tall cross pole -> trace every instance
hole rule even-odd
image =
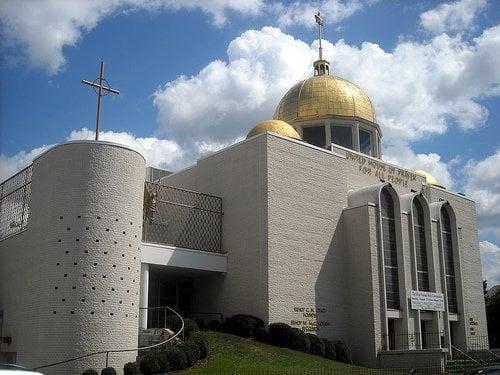
[[[319,10],[318,12],[315,16],[316,23],[318,24],[319,42],[319,60],[323,60],[322,51],[322,28],[324,24],[324,21],[322,16],[321,16]]]
[[[108,82],[104,77],[104,68],[105,64],[104,61],[101,61],[100,66],[100,73],[99,78],[92,82],[87,80],[82,80],[81,82],[90,86],[94,88],[94,90],[97,89],[96,93],[98,96],[97,108],[96,119],[96,125],[95,140],[97,141],[99,138],[99,130],[101,109],[101,105],[102,97],[110,93],[118,94],[120,93],[118,90],[111,88]]]

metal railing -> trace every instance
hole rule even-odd
[[[26,227],[28,220],[31,191],[32,171],[32,164],[0,184],[0,240],[21,231]]]
[[[420,333],[409,333],[393,334],[383,335],[383,341],[384,345],[383,350],[406,350],[429,349],[436,349],[444,346],[444,332]]]
[[[143,221],[143,241],[211,252],[223,253],[222,246],[222,199],[212,195],[149,182],[145,182]]]
[[[167,339],[163,341],[149,346],[132,348],[133,349],[113,349],[100,351],[91,353],[76,357],[70,359],[36,367],[32,370],[39,370],[45,368],[51,367],[76,361],[82,359],[94,356],[99,355],[105,354],[105,367],[108,367],[109,363],[109,355],[112,353],[137,352],[139,353],[140,351],[147,350],[159,347],[166,345],[171,341],[178,337],[184,330],[184,320],[181,315],[174,310],[167,306],[160,307],[156,307],[153,309],[162,309],[169,310],[179,317],[181,321],[181,327],[178,332],[173,335]],[[150,308],[144,307],[140,307],[140,309],[148,309]]]

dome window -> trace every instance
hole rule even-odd
[[[331,125],[331,143],[333,143],[353,150],[353,142],[352,127],[348,126]]]
[[[370,156],[373,154],[372,137],[372,133],[368,131],[363,129],[359,129],[359,136],[360,152]]]
[[[325,131],[325,125],[314,125],[312,126],[303,127],[302,130],[303,140],[309,143],[319,147],[325,147],[325,143],[326,138]]]

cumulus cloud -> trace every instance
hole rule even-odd
[[[479,100],[486,95],[498,95],[500,80],[500,42],[500,25],[486,30],[471,42],[460,36],[450,37],[444,34],[422,43],[402,41],[391,51],[386,51],[376,44],[367,42],[358,47],[348,45],[342,39],[334,44],[324,41],[325,56],[332,61],[332,72],[360,84],[373,100],[384,135],[385,145],[403,141],[410,142],[435,134],[444,134],[450,125],[456,124],[465,130],[484,125],[489,113]],[[179,78],[160,87],[154,95],[154,103],[158,110],[159,130],[178,139],[194,138],[207,139],[225,142],[245,133],[257,120],[270,118],[279,100],[288,88],[301,79],[311,75],[311,64],[317,55],[317,42],[309,45],[284,33],[279,28],[265,27],[260,30],[249,30],[233,40],[228,47],[227,61],[213,61],[195,76]]]
[[[466,193],[476,201],[478,213],[479,224],[483,231],[493,232],[500,240],[500,149],[493,154],[480,161],[475,160],[471,160],[465,165],[464,174],[466,178],[465,189]]]
[[[31,66],[44,69],[51,74],[57,73],[66,64],[62,48],[74,46],[85,33],[93,29],[104,18],[118,12],[127,12],[141,10],[189,10],[198,9],[210,15],[215,25],[222,26],[226,21],[226,11],[231,11],[246,15],[256,15],[262,10],[262,0],[248,0],[244,1],[234,0],[73,0],[69,1],[61,0],[24,0],[22,1],[0,1],[0,29],[5,47],[20,46],[24,51],[24,56]],[[14,59],[11,53],[9,60]]]
[[[50,145],[44,145],[33,149],[29,151],[21,151],[16,154],[12,156],[8,156],[0,153],[0,182],[3,181],[29,165],[32,163],[33,159],[49,148],[53,146],[52,144]]]
[[[487,0],[461,0],[452,3],[442,4],[435,8],[425,12],[420,15],[420,21],[423,28],[428,31],[434,34],[451,33],[466,31],[474,26],[474,22],[479,13],[487,7]]]
[[[500,284],[500,247],[488,241],[480,241],[479,244],[481,255],[483,275],[483,279],[487,280],[489,287]]]

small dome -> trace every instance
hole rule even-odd
[[[316,75],[300,82],[295,85],[284,95],[275,111],[274,118],[285,121],[292,125],[297,122],[318,119],[333,116],[356,117],[375,123],[376,119],[375,112],[370,99],[366,93],[359,87],[353,83],[339,77],[328,75]]]
[[[445,187],[443,186],[436,180],[434,176],[427,172],[422,170],[414,170],[413,172],[426,178],[426,183],[429,185],[434,186],[445,189]]]
[[[288,137],[297,139],[301,139],[301,138],[297,131],[290,125],[287,122],[279,120],[266,120],[258,123],[247,135],[247,139],[258,134],[268,132],[273,132]]]

